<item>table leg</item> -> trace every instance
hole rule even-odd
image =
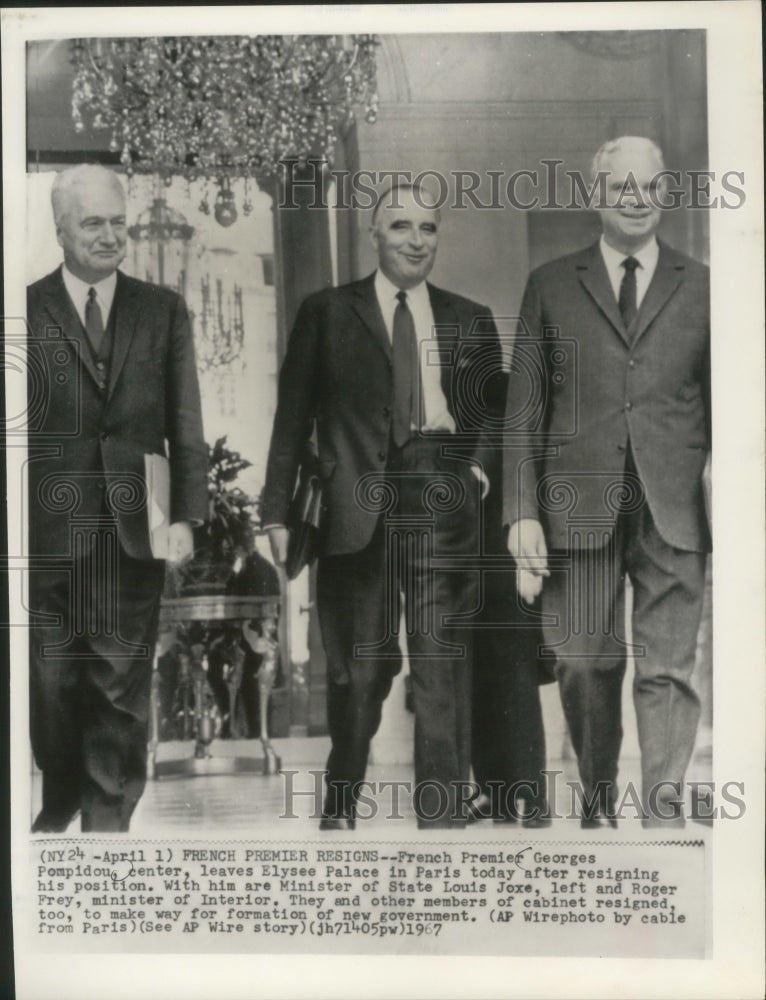
[[[149,723],[149,736],[147,760],[147,777],[151,780],[155,780],[157,776],[156,771],[156,757],[159,743],[160,717],[160,687],[159,656],[156,650],[153,660],[153,665],[150,692]]]
[[[260,709],[260,737],[264,753],[263,774],[273,774],[278,772],[282,763],[271,745],[268,730],[268,710],[271,693],[273,688],[276,674],[276,655],[267,653],[264,657],[258,672],[258,682]]]

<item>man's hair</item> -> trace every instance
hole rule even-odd
[[[646,137],[636,136],[622,136],[607,141],[599,148],[593,158],[591,166],[591,180],[594,180],[603,168],[603,164],[615,153],[622,151],[626,152],[638,148],[648,149],[656,156],[660,169],[664,169],[664,159],[660,147],[652,140]]]
[[[395,194],[401,190],[412,191],[416,201],[424,207],[432,207],[436,213],[438,222],[440,218],[440,211],[437,205],[437,196],[426,186],[414,181],[406,181],[402,180],[395,183],[379,194],[373,209],[371,226],[375,226],[380,209],[398,204]],[[433,202],[432,206],[427,205],[429,199]],[[424,193],[425,198],[421,197]]]
[[[51,191],[51,201],[55,224],[59,224],[60,220],[66,216],[73,193],[78,188],[86,188],[95,181],[99,179],[109,179],[125,198],[124,189],[116,173],[106,167],[96,164],[79,164],[59,172],[54,179]]]

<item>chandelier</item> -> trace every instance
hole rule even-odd
[[[147,279],[174,289],[185,296],[186,263],[187,247],[194,234],[194,227],[190,225],[182,214],[169,206],[163,198],[155,197],[150,207],[140,214],[135,224],[128,228],[128,236],[138,244],[147,244],[156,255],[157,275],[147,273]],[[171,275],[166,265],[166,252],[180,246],[181,254],[181,262],[176,275]]]
[[[233,297],[225,294],[222,279],[216,278],[215,300],[211,292],[210,276],[201,278],[201,292],[202,306],[200,318],[200,342],[197,346],[197,360],[203,370],[207,371],[217,369],[229,370],[234,362],[240,360],[244,344],[244,319],[242,289],[234,283]]]
[[[276,176],[280,160],[295,159],[304,164],[309,156],[332,158],[337,139],[354,119],[354,108],[362,106],[367,122],[375,122],[378,108],[375,49],[379,43],[375,35],[285,35],[281,36],[216,36],[79,39],[72,41],[74,72],[72,112],[75,131],[105,130],[110,133],[110,151],[118,153],[127,173],[157,173],[169,186],[174,176],[212,180],[226,192],[231,181],[239,178],[259,180]]]

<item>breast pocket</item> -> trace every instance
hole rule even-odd
[[[318,464],[320,478],[324,481],[328,481],[333,475],[336,468],[337,462],[333,460],[321,460]]]
[[[156,346],[146,345],[130,351],[129,357],[135,364],[161,366],[165,366],[166,352],[164,346]]]

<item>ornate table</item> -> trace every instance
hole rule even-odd
[[[268,706],[276,672],[278,645],[276,634],[276,618],[281,602],[278,596],[250,597],[215,595],[164,598],[161,605],[159,635],[155,652],[150,705],[150,735],[148,747],[148,777],[155,779],[165,776],[184,776],[257,772],[263,774],[274,774],[281,768],[281,760],[271,746],[267,721]],[[207,650],[204,643],[186,644],[182,652],[182,671],[187,699],[184,735],[195,740],[194,756],[176,760],[156,761],[160,738],[160,682],[159,659],[173,642],[184,642],[178,634],[180,626],[212,622],[229,622],[240,625],[243,641],[231,643],[225,650],[230,661],[226,675],[232,712],[242,676],[242,666],[245,656],[244,642],[263,657],[257,674],[260,705],[260,740],[264,756],[232,757],[212,755],[210,746],[221,728],[207,678]],[[265,626],[260,633],[249,628],[248,623],[254,620]]]

